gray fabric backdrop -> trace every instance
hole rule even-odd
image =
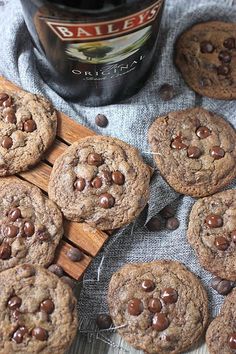
[[[200,105],[208,109],[221,114],[236,127],[236,106],[235,101],[228,102],[204,98],[197,95],[186,86],[173,64],[173,45],[177,36],[185,29],[194,23],[214,19],[236,22],[236,8],[231,0],[218,1],[214,0],[167,0],[165,8],[160,37],[160,49],[154,74],[142,90],[135,96],[119,104],[98,108],[88,108],[66,102],[54,92],[50,88],[41,78],[37,70],[33,48],[23,20],[19,0],[0,1],[0,36],[1,50],[0,73],[25,89],[37,93],[43,94],[52,100],[57,109],[64,111],[77,121],[95,130],[99,133],[118,137],[138,147],[146,160],[152,164],[152,159],[146,137],[147,129],[155,117],[172,110],[177,110]],[[189,197],[180,196],[171,189],[157,173],[153,182],[149,207],[149,217],[155,214],[166,205],[170,203],[175,206],[177,215],[180,220],[180,227],[175,231],[148,232],[142,224],[142,218],[111,238],[85,275],[83,287],[79,302],[79,312],[82,333],[93,329],[94,319],[99,312],[107,312],[106,297],[107,286],[112,273],[126,262],[136,262],[151,261],[155,259],[166,258],[179,260],[202,279],[208,291],[213,315],[217,313],[222,302],[223,298],[215,293],[209,286],[210,274],[201,268],[192,250],[186,241],[186,234],[188,215],[194,200]],[[158,88],[166,81],[174,86],[177,94],[173,100],[165,103],[161,101],[158,95]],[[97,113],[105,114],[109,120],[109,124],[106,129],[98,128],[93,121]],[[78,353],[78,343],[75,344],[70,353]]]

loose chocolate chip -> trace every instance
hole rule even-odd
[[[7,243],[2,243],[0,246],[0,259],[5,260],[10,258],[11,254],[11,248],[9,244]]]
[[[234,49],[236,47],[236,43],[235,38],[234,38],[230,37],[232,38],[227,38],[223,43],[224,47],[228,49]]]
[[[4,231],[4,235],[7,237],[12,238],[16,237],[19,231],[19,228],[17,226],[13,225],[7,225],[6,227],[5,225]]]
[[[55,264],[51,264],[48,268],[49,271],[53,273],[59,277],[62,277],[64,275],[64,271],[63,271],[62,267],[58,266],[60,265]]]
[[[13,332],[12,340],[18,344],[22,343],[24,335],[28,333],[28,331],[26,327],[24,326],[19,327],[14,333]]]
[[[106,185],[110,185],[112,181],[112,175],[110,171],[103,171],[101,176],[104,180]]]
[[[79,191],[81,191],[79,192],[83,191],[86,185],[85,179],[81,177],[79,177],[79,179],[78,177],[74,183],[74,188]]]
[[[171,206],[167,205],[167,206],[163,208],[160,212],[160,214],[163,218],[167,219],[173,217],[175,213],[174,209]]]
[[[95,177],[91,182],[92,187],[96,188],[97,189],[101,187],[102,186],[102,182],[101,178],[97,177]]]
[[[228,295],[230,293],[234,286],[234,282],[227,280],[221,280],[217,286],[215,290],[221,295]]]
[[[146,225],[147,229],[152,232],[159,231],[160,231],[161,227],[161,220],[157,217],[152,217],[154,218],[150,219]]]
[[[219,236],[221,237],[216,237],[215,242],[214,242],[217,249],[223,251],[227,250],[229,246],[229,242],[225,237]]]
[[[0,106],[2,106],[4,101],[6,101],[9,97],[9,95],[5,93],[0,93]]]
[[[182,142],[182,138],[179,136],[177,137],[173,140],[172,140],[171,144],[171,148],[178,150],[185,149],[187,148],[187,145]]]
[[[19,218],[21,218],[21,212],[19,208],[14,208],[10,210],[8,214],[9,219],[14,222],[15,221]]]
[[[229,337],[228,342],[229,347],[232,349],[236,349],[236,332],[232,333]]]
[[[176,290],[172,288],[166,288],[164,289],[163,289],[161,293],[161,297],[165,304],[171,304],[176,303],[178,298],[178,294]]]
[[[15,296],[11,297],[8,301],[8,307],[12,310],[14,310],[20,307],[22,302],[21,298],[17,296]]]
[[[226,65],[220,65],[217,69],[218,74],[224,76],[228,75],[230,72],[230,67]]]
[[[101,194],[99,198],[99,204],[102,208],[107,209],[111,208],[113,207],[115,203],[115,199],[114,198],[111,194],[107,193],[103,193],[105,194]]]
[[[153,318],[152,322],[152,326],[155,330],[160,331],[162,331],[169,327],[169,321],[165,314],[161,313],[156,313]]]
[[[74,247],[72,247],[68,250],[67,255],[68,257],[71,261],[76,262],[80,261],[83,257],[83,253],[78,249]]]
[[[223,220],[221,216],[216,214],[211,214],[206,217],[205,222],[210,228],[217,228],[222,226],[223,224]]]
[[[12,97],[9,96],[7,100],[4,100],[2,105],[4,105],[2,106],[6,108],[7,107],[11,107],[13,103]]]
[[[161,311],[162,307],[161,301],[159,299],[153,298],[151,299],[150,299],[148,303],[148,307],[149,311],[153,313],[157,313]]]
[[[88,156],[87,161],[89,165],[94,165],[98,167],[99,166],[103,164],[103,160],[100,154],[96,153],[90,153]]]
[[[8,112],[5,114],[4,115],[6,124],[7,123],[15,124],[16,122],[16,117],[14,111],[10,111]]]
[[[70,286],[71,289],[74,289],[75,285],[75,283],[72,278],[71,278],[67,276],[63,276],[62,275],[61,280],[69,286]]]
[[[204,126],[202,126],[198,128],[196,132],[196,134],[200,139],[204,139],[210,136],[211,135],[211,131],[206,127]]]
[[[149,279],[147,279],[143,281],[141,285],[142,289],[146,292],[150,292],[154,290],[155,289],[155,285],[153,281]]]
[[[38,340],[42,341],[46,341],[48,338],[48,333],[44,328],[40,327],[35,327],[32,331],[32,336],[34,337]]]
[[[202,41],[200,44],[200,48],[202,53],[212,53],[214,51],[214,47],[210,41]]]
[[[24,122],[23,123],[23,130],[26,132],[32,132],[37,129],[35,121],[31,119],[30,119]]]
[[[54,311],[55,307],[53,301],[49,299],[47,299],[43,301],[40,305],[40,310],[46,312],[47,314],[51,314]]]
[[[169,230],[176,230],[179,226],[179,220],[177,219],[178,218],[172,217],[168,219],[167,218],[166,224],[166,228]]]
[[[110,328],[112,324],[112,320],[110,316],[107,314],[99,314],[96,319],[96,323],[99,329],[106,329]]]
[[[128,302],[128,313],[133,316],[137,316],[141,314],[143,311],[143,306],[142,301],[136,298],[133,299]]]
[[[168,101],[173,99],[174,95],[174,89],[173,85],[171,85],[166,83],[162,85],[159,89],[159,94],[162,100],[164,101]]]
[[[119,171],[114,171],[116,172],[112,172],[112,180],[115,184],[119,185],[123,185],[125,182],[125,178],[123,174]]]
[[[210,155],[216,160],[218,160],[224,157],[225,153],[225,152],[221,147],[217,146],[213,146],[210,151]]]
[[[106,116],[102,114],[98,114],[95,119],[95,121],[96,125],[103,128],[107,127],[108,123],[109,123],[107,118]]]
[[[30,221],[26,221],[24,224],[24,233],[26,237],[30,237],[34,234],[35,230],[34,224]]]
[[[231,61],[231,55],[228,51],[224,50],[220,52],[218,57],[220,61],[222,61],[224,63],[230,63]]]
[[[191,158],[196,159],[200,157],[201,155],[201,151],[198,147],[194,146],[189,146],[187,152],[188,157]]]
[[[236,243],[236,230],[233,230],[231,233],[231,237],[233,242]]]
[[[11,137],[5,136],[2,138],[1,146],[6,149],[8,149],[12,147],[13,143],[13,141]]]

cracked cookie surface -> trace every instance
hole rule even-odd
[[[55,138],[57,122],[57,115],[51,104],[44,97],[22,91],[16,92],[5,91],[0,93],[0,176],[12,175],[18,172],[26,170],[38,162],[43,154],[51,144]]]
[[[150,170],[148,166],[144,163],[137,150],[121,140],[109,137],[94,136],[82,139],[73,144],[56,160],[50,177],[49,188],[49,197],[56,202],[67,219],[79,222],[85,221],[91,225],[100,229],[107,230],[117,228],[127,224],[136,218],[146,205],[149,194]]]
[[[67,350],[73,339],[76,333],[77,325],[77,320],[76,301],[71,290],[68,285],[55,275],[39,266],[24,264],[4,271],[0,273],[1,290],[0,305],[0,315],[1,319],[0,324],[0,354],[12,353],[24,354],[28,353],[52,354],[50,353],[62,354]]]
[[[169,113],[156,119],[149,129],[148,137],[153,153],[153,157],[161,174],[166,180],[177,192],[197,197],[207,196],[216,192],[231,182],[236,174],[236,132],[232,126],[225,120],[219,116],[202,108],[195,108]]]
[[[198,341],[204,332],[208,319],[208,301],[206,292],[198,278],[184,267],[181,263],[173,261],[162,260],[149,263],[127,264],[113,274],[109,285],[108,296],[108,303],[111,315],[114,325],[119,327],[118,332],[126,341],[136,348],[143,350],[148,354],[167,353],[176,354],[185,351]]]
[[[236,99],[236,27],[235,23],[228,23],[216,21],[201,23],[194,26],[182,34],[178,40],[176,46],[176,64],[182,74],[184,79],[192,89],[201,95],[224,100]]]
[[[189,219],[189,224],[187,233],[189,242],[195,251],[202,266],[209,271],[223,279],[236,280],[236,190],[228,190],[216,194],[210,197],[206,197],[197,201],[192,208]]]
[[[1,202],[0,207],[0,271],[6,269],[11,268],[18,264],[23,263],[40,264],[38,265],[47,266],[52,262],[56,248],[63,234],[62,220],[62,216],[60,211],[55,204],[50,200],[36,187],[27,182],[24,182],[13,177],[0,178],[0,198]]]

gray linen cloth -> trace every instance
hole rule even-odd
[[[155,71],[143,89],[133,97],[119,104],[98,108],[89,108],[67,102],[50,89],[47,83],[42,80],[37,70],[33,47],[24,23],[19,0],[0,1],[0,37],[1,49],[0,74],[29,91],[42,94],[50,98],[56,108],[68,114],[74,119],[101,134],[108,135],[120,138],[138,147],[146,161],[154,165],[146,137],[148,128],[155,117],[173,110],[178,110],[199,105],[222,115],[236,127],[236,101],[227,102],[200,97],[187,87],[173,63],[173,45],[177,37],[181,32],[195,23],[210,20],[220,20],[236,22],[236,7],[232,0],[219,1],[215,0],[167,0],[166,3],[159,42],[159,49]],[[93,322],[99,312],[107,312],[106,295],[109,280],[113,272],[125,263],[130,262],[141,262],[164,258],[182,261],[192,271],[201,278],[208,291],[213,316],[217,313],[224,298],[218,295],[209,286],[211,275],[201,268],[197,259],[186,240],[186,231],[189,212],[194,202],[193,198],[179,195],[170,188],[158,174],[157,169],[152,183],[148,214],[148,219],[156,214],[167,204],[172,204],[176,209],[176,214],[180,221],[180,227],[175,231],[148,232],[144,224],[143,215],[134,223],[115,235],[111,237],[100,254],[94,261],[85,275],[81,295],[79,299],[80,332],[88,332],[90,339],[94,340],[96,329]],[[167,82],[175,86],[176,97],[168,102],[161,101],[158,92],[160,85]],[[95,125],[94,118],[99,113],[105,114],[109,120],[109,126],[105,129],[99,128]],[[81,344],[80,337],[71,349],[71,353],[85,353],[85,349],[78,349]],[[43,58],[40,62],[41,70],[46,70]],[[108,333],[103,334],[103,340],[109,342]],[[98,353],[96,349],[92,350],[88,352]],[[118,343],[113,343],[115,347],[119,347]],[[97,348],[95,343],[93,348]],[[230,187],[235,188],[234,184]]]

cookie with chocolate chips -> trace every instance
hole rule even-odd
[[[236,350],[236,288],[227,296],[221,309],[220,313],[211,323],[207,330],[206,337],[206,341],[208,349],[210,354],[235,354]]]
[[[216,194],[210,197],[206,197],[199,200],[194,204],[190,214],[187,234],[189,242],[195,251],[202,266],[210,272],[221,278],[236,281],[236,194],[236,190],[228,190]]]
[[[47,266],[52,262],[56,248],[63,234],[62,221],[62,217],[60,212],[56,205],[50,200],[36,187],[27,182],[22,181],[13,177],[0,178],[0,271],[16,266],[17,264],[24,263],[38,264],[43,266]]]
[[[12,175],[18,172],[26,170],[38,162],[45,151],[50,146],[54,139],[56,133],[57,119],[56,113],[51,104],[46,99],[41,96],[28,93],[24,91],[14,92],[6,91],[8,92],[0,92],[0,176]]]
[[[176,46],[176,64],[181,72],[186,83],[195,91],[201,95],[217,99],[222,99],[227,100],[236,99],[236,27],[235,23],[229,23],[213,21],[197,24],[182,34],[178,40]]]
[[[218,115],[199,107],[181,111],[171,112],[163,116],[156,119],[149,129],[149,133],[148,137],[153,153],[153,157],[161,174],[166,180],[177,192],[195,197],[203,197],[214,193],[221,189],[232,181],[236,174],[236,132],[228,122]]]
[[[182,352],[193,346],[200,338],[203,334],[208,321],[208,301],[206,292],[198,278],[184,267],[181,263],[173,261],[161,260],[149,263],[127,264],[113,274],[109,285],[108,296],[108,303],[111,315],[114,325],[118,327],[118,333],[130,344],[134,347],[150,354],[165,353],[169,353],[174,354]]]
[[[76,333],[77,325],[77,321],[76,300],[69,286],[62,281],[55,275],[39,266],[24,264],[4,271],[0,273],[1,292],[0,303],[1,318],[0,325],[0,354],[13,353],[25,354],[40,353],[48,353],[63,354],[69,347]]]
[[[144,163],[137,150],[121,140],[109,137],[93,136],[82,139],[73,144],[56,160],[50,177],[49,188],[49,197],[56,202],[67,219],[79,222],[85,221],[94,227],[105,230],[118,228],[134,220],[143,209],[147,202],[149,194],[150,170],[148,166]]]

